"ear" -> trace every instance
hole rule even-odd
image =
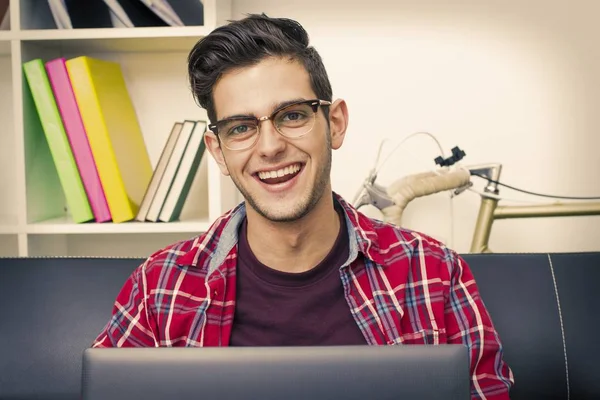
[[[332,149],[339,149],[343,143],[348,124],[348,111],[346,102],[342,99],[337,99],[329,108],[329,118],[331,141]]]
[[[206,147],[209,151],[217,163],[222,173],[228,177],[229,173],[222,150],[219,140],[215,134],[210,131],[206,131],[204,137]]]

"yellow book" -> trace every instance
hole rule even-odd
[[[135,218],[152,174],[152,167],[136,113],[128,92],[119,63],[82,56],[65,61],[66,65],[79,109],[113,221],[117,223],[131,220]]]

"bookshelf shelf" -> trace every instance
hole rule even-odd
[[[206,230],[210,225],[208,219],[196,219],[163,223],[141,222],[126,222],[117,224],[109,223],[91,223],[79,224],[73,223],[68,217],[61,217],[34,224],[28,224],[26,228],[26,233],[31,234],[98,234],[163,233],[198,233]]]
[[[67,59],[83,55],[119,62],[137,116],[151,164],[155,168],[174,123],[185,119],[206,120],[206,112],[195,104],[187,83],[186,58],[195,43],[231,17],[231,0],[203,0],[204,26],[67,29],[58,29],[48,24],[53,16],[44,13],[37,0],[10,0],[10,30],[0,30],[0,150],[0,256],[112,256],[116,254],[140,256],[185,237],[190,237],[208,229],[213,220],[239,202],[240,196],[228,177],[223,177],[208,153],[201,161],[179,220],[172,222],[73,223],[46,139],[36,120],[37,114],[23,70],[23,63],[39,58],[46,62],[62,56]]]
[[[81,51],[92,52],[172,52],[189,51],[199,38],[211,32],[207,27],[200,26],[198,27],[171,27],[141,28],[111,28],[64,30],[35,30],[21,31],[18,35],[18,39],[24,42],[29,42],[52,47],[56,47],[66,52],[77,52]]]
[[[17,38],[21,40],[60,40],[83,39],[128,38],[145,38],[150,39],[160,37],[198,37],[207,35],[213,28],[206,26],[186,26],[184,27],[147,27],[125,28],[96,28],[74,29],[28,29],[19,31]]]

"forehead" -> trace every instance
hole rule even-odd
[[[316,97],[311,87],[309,74],[301,63],[287,58],[268,58],[254,65],[230,70],[222,76],[215,86],[213,92],[214,103],[218,120],[235,115],[253,115],[260,116],[269,114],[278,103],[299,98],[311,99]]]

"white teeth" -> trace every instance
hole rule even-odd
[[[281,177],[285,175],[292,174],[293,174],[299,171],[301,167],[300,164],[296,164],[283,168],[276,171],[272,171],[258,172],[258,175],[261,180],[272,178]]]

